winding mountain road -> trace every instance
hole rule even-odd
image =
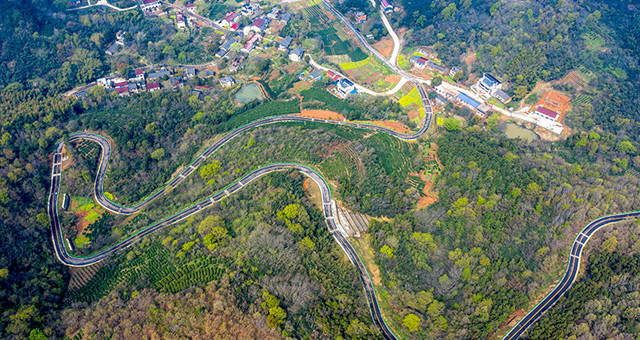
[[[100,262],[112,254],[129,246],[144,237],[168,225],[174,224],[207,208],[241,189],[252,181],[271,172],[293,169],[301,172],[315,182],[321,190],[323,203],[323,212],[330,232],[358,270],[375,323],[379,326],[385,339],[398,339],[384,321],[376,296],[374,286],[365,267],[352,246],[340,231],[332,210],[333,203],[328,183],[321,175],[310,167],[302,164],[282,163],[265,166],[253,171],[214,194],[170,216],[150,225],[112,246],[85,257],[72,256],[67,250],[58,214],[64,142],[60,141],[56,146],[53,158],[50,193],[48,199],[48,213],[51,223],[51,231],[54,250],[58,259],[67,266],[78,267],[88,266]],[[111,154],[111,146],[108,140],[102,136],[87,132],[81,132],[70,135],[69,142],[84,140],[95,142],[101,147],[101,153],[94,185],[94,198],[101,207],[113,213],[126,215],[135,214],[152,201],[164,195],[174,188],[197,169],[206,159],[235,137],[251,129],[270,124],[293,122],[312,122],[340,125],[386,133],[402,140],[414,140],[425,134],[431,125],[432,112],[424,90],[420,85],[416,84],[422,96],[426,114],[424,123],[418,131],[406,134],[381,126],[359,122],[337,121],[296,116],[280,116],[264,118],[247,124],[233,130],[202,153],[164,186],[132,206],[121,206],[106,197],[103,189],[104,179]]]
[[[64,145],[62,141],[57,144],[53,158],[50,193],[48,199],[48,212],[51,222],[52,239],[56,256],[63,264],[74,267],[88,266],[100,262],[112,254],[129,246],[144,237],[164,227],[194,215],[242,189],[251,182],[265,175],[276,171],[297,170],[315,182],[322,192],[323,212],[329,231],[358,270],[374,322],[380,327],[383,336],[387,339],[398,339],[397,335],[388,326],[382,316],[373,284],[365,267],[352,245],[341,232],[336,218],[333,214],[335,203],[332,199],[330,188],[326,180],[314,169],[306,165],[291,163],[281,163],[264,166],[249,173],[214,194],[170,216],[145,227],[117,244],[85,257],[72,256],[66,249],[58,214],[63,151]],[[100,206],[113,213],[126,215],[136,213],[152,201],[164,195],[197,169],[206,159],[239,134],[260,126],[277,123],[298,122],[315,122],[342,125],[387,133],[402,140],[414,140],[425,134],[430,127],[433,113],[424,88],[419,84],[429,82],[405,72],[396,66],[398,42],[394,48],[394,56],[389,60],[371,46],[361,34],[328,1],[323,0],[324,5],[342,22],[371,53],[402,77],[404,81],[413,81],[419,90],[426,115],[424,123],[416,133],[404,134],[388,128],[360,122],[344,122],[296,116],[280,116],[265,118],[249,123],[230,132],[212,146],[208,148],[167,184],[133,206],[121,206],[104,196],[103,183],[111,152],[111,146],[107,139],[99,135],[86,132],[82,132],[71,135],[69,141],[87,140],[97,143],[102,150],[94,187],[94,197]],[[510,340],[517,339],[566,293],[576,280],[584,247],[594,233],[600,229],[615,223],[640,217],[640,211],[603,216],[583,228],[574,241],[571,250],[566,272],[556,287],[505,335],[502,339]],[[104,5],[106,0],[96,4]]]
[[[517,339],[541,317],[541,315],[554,305],[571,287],[576,280],[580,267],[580,263],[582,256],[582,251],[591,237],[600,229],[615,223],[624,221],[637,219],[640,215],[640,210],[634,212],[622,213],[601,217],[591,222],[584,227],[575,239],[572,245],[566,272],[560,281],[552,291],[541,301],[523,318],[501,339],[506,340],[512,340]]]

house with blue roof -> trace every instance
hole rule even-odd
[[[456,97],[456,101],[474,110],[478,114],[483,118],[490,110],[489,106],[474,99],[466,94],[461,92]]]

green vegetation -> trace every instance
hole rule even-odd
[[[247,105],[244,110],[234,115],[226,122],[217,126],[216,129],[219,132],[226,132],[253,121],[270,116],[285,115],[300,112],[299,102],[295,100],[275,101],[259,104],[253,107]]]

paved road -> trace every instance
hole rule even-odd
[[[284,163],[265,166],[250,173],[213,195],[177,213],[150,225],[115,245],[86,257],[78,257],[69,254],[66,249],[58,215],[58,208],[64,144],[61,140],[56,146],[54,154],[51,178],[51,188],[48,200],[48,212],[51,222],[51,232],[56,256],[65,265],[77,267],[88,266],[103,260],[112,254],[129,246],[143,237],[165,226],[175,223],[195,214],[239,190],[252,181],[270,172],[295,169],[309,177],[317,183],[322,193],[325,218],[331,233],[358,270],[374,320],[381,330],[386,339],[398,339],[383,320],[376,296],[374,287],[364,265],[351,245],[338,230],[337,222],[330,207],[333,204],[328,184],[316,171],[305,165]],[[210,156],[236,136],[248,130],[268,124],[292,122],[314,122],[341,125],[387,133],[403,140],[414,140],[425,134],[429,129],[432,119],[432,112],[423,88],[418,83],[418,88],[423,98],[423,104],[427,114],[423,125],[417,132],[406,134],[384,127],[366,123],[328,120],[295,116],[279,116],[266,118],[252,122],[233,130],[202,153],[166,185],[133,206],[121,206],[107,198],[104,193],[103,184],[111,152],[111,146],[107,139],[99,135],[86,132],[75,133],[70,136],[69,141],[89,140],[98,144],[102,150],[94,185],[94,197],[100,206],[113,213],[120,214],[134,214],[155,199],[165,194],[187,177]]]
[[[542,316],[541,315],[554,305],[558,300],[562,296],[568,291],[576,280],[580,265],[583,250],[589,240],[599,229],[621,221],[637,219],[640,215],[640,210],[635,212],[623,213],[601,217],[593,221],[583,228],[574,241],[571,250],[566,272],[562,279],[550,293],[541,301],[502,338],[504,340],[512,340],[517,339]]]

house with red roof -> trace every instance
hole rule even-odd
[[[393,12],[394,8],[387,0],[381,0],[381,9],[385,12]]]
[[[335,82],[338,81],[341,77],[342,76],[338,74],[331,70],[327,70],[327,76]]]
[[[559,113],[546,108],[542,106],[538,106],[536,109],[535,114],[540,117],[550,120],[554,121],[558,121],[557,120],[559,116]]]
[[[159,82],[149,82],[151,83],[147,83],[146,87],[147,91],[148,91],[152,92],[157,91],[160,89],[160,85]]]
[[[258,18],[253,21],[253,22],[250,27],[250,29],[256,32],[261,32],[265,30],[268,26],[271,20],[268,18]]]
[[[119,96],[129,96],[129,90],[128,86],[124,86],[126,87],[120,87],[115,89]]]
[[[185,5],[185,8],[189,11],[193,13],[197,10],[197,5],[196,7],[195,3],[189,3]]]
[[[225,27],[230,26],[234,24],[238,21],[239,16],[237,13],[233,12],[230,12],[219,22],[221,26]]]
[[[141,3],[140,7],[146,15],[146,13],[154,12],[160,9],[162,3],[158,0],[143,0],[142,5]]]

